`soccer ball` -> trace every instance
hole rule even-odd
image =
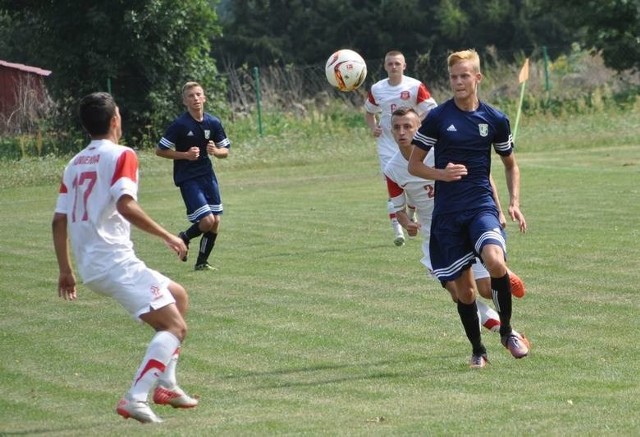
[[[366,78],[367,73],[367,69],[365,61],[357,52],[347,49],[341,49],[332,54],[328,59],[326,63],[325,71],[328,82],[342,92],[347,92],[355,90],[363,84]]]

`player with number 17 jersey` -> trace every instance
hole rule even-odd
[[[134,151],[127,147],[118,145],[106,139],[93,141],[69,162],[64,172],[59,191],[55,212],[67,215],[70,239],[77,264],[78,271],[84,282],[88,282],[107,273],[116,265],[122,262],[136,258],[130,236],[130,223],[116,210],[116,201],[123,195],[128,195],[137,201],[138,181],[138,160]]]

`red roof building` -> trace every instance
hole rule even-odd
[[[46,95],[46,91],[44,79],[50,75],[51,71],[31,66],[7,62],[0,59],[0,118],[8,119],[14,111],[20,108],[21,100],[27,97],[31,100],[40,102],[44,100]]]

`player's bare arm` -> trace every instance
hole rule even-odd
[[[500,224],[503,229],[506,228],[506,218],[502,209],[496,184],[492,174],[490,174],[489,178],[492,189],[494,201],[496,205],[498,212],[498,216]]]
[[[520,174],[519,167],[513,153],[508,156],[502,156],[501,158],[505,168],[506,183],[510,198],[508,210],[511,219],[518,222],[520,231],[524,233],[527,229],[526,219],[520,209]]]
[[[379,137],[382,133],[382,129],[379,125],[378,121],[375,114],[370,112],[366,112],[365,115],[365,121],[371,132],[374,137]]]
[[[425,165],[424,160],[428,152],[414,145],[409,161],[408,168],[409,173],[415,176],[427,179],[443,181],[447,182],[459,180],[463,177],[467,175],[466,165],[449,163],[444,169],[439,169]]]
[[[150,234],[160,237],[170,249],[177,253],[179,258],[182,259],[186,256],[188,251],[187,247],[182,239],[170,233],[152,219],[130,195],[123,195],[117,201],[116,206],[119,213],[132,224],[138,228]]]
[[[177,151],[170,149],[166,149],[158,147],[155,150],[156,155],[165,158],[175,160],[188,160],[193,161],[198,159],[200,154],[200,150],[198,146],[193,146],[188,150],[184,152]]]
[[[417,223],[410,219],[405,209],[400,211],[396,211],[396,216],[398,221],[403,228],[407,231],[408,235],[413,237],[416,236],[420,228],[420,224]]]
[[[217,147],[213,141],[209,141],[207,145],[207,150],[208,154],[212,155],[217,158],[219,159],[223,159],[228,157],[229,153],[229,149],[225,147]]]
[[[74,300],[77,298],[76,289],[76,280],[73,271],[69,251],[67,227],[67,214],[55,213],[52,222],[52,228],[54,247],[59,267],[58,290],[58,296],[66,300]]]

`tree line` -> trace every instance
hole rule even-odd
[[[0,0],[0,59],[42,67],[54,71],[47,84],[61,111],[62,124],[69,124],[75,115],[67,110],[82,95],[95,90],[108,90],[115,94],[124,110],[127,136],[141,136],[152,127],[162,126],[181,110],[178,91],[185,80],[200,80],[213,98],[213,105],[223,108],[227,83],[219,72],[229,68],[274,65],[323,65],[329,54],[339,48],[348,47],[358,51],[367,59],[381,59],[387,50],[398,49],[422,63],[426,74],[441,75],[442,60],[450,50],[473,47],[482,52],[489,49],[502,54],[504,61],[517,61],[545,47],[551,57],[560,55],[575,42],[601,53],[608,67],[618,70],[637,69],[640,64],[640,0],[408,0],[94,0],[87,2],[72,0]]]

